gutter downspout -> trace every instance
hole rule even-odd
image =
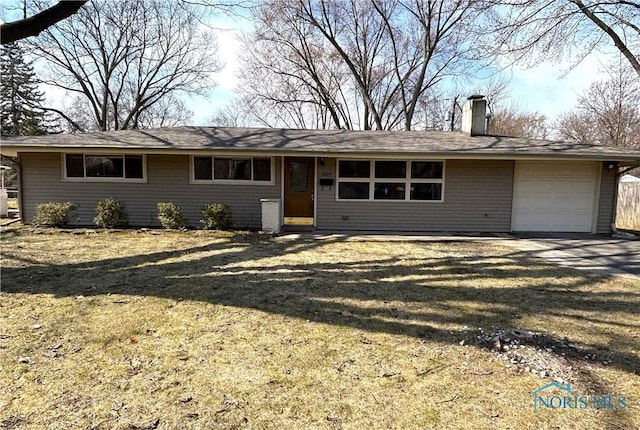
[[[22,153],[17,153],[17,157],[18,179],[18,200],[19,210],[18,215],[21,220],[24,225],[24,219],[23,215],[24,211],[24,200],[23,180],[22,157]]]

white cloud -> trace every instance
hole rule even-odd
[[[213,21],[211,25],[215,28],[216,39],[218,47],[217,57],[223,66],[222,70],[213,74],[212,78],[216,84],[215,88],[211,90],[208,97],[190,97],[189,105],[194,114],[191,122],[195,125],[208,125],[211,118],[217,109],[229,103],[235,96],[234,90],[237,84],[237,74],[239,67],[238,57],[241,47],[240,39],[242,31],[250,30],[251,24],[246,20],[239,20],[225,18]]]
[[[217,30],[218,56],[224,68],[213,76],[217,84],[216,90],[224,93],[228,93],[233,91],[236,85],[236,74],[239,67],[238,56],[241,45],[240,38],[240,30]]]
[[[591,55],[575,67],[567,72],[568,64],[558,64],[546,62],[529,69],[514,69],[510,85],[511,100],[516,106],[529,111],[537,111],[545,115],[552,120],[562,113],[572,109],[575,105],[578,98],[592,82],[606,78],[603,62],[597,55]]]

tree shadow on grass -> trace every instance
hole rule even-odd
[[[415,242],[410,244],[422,249],[432,247],[438,252],[414,255],[391,251],[388,257],[365,252],[339,256],[350,249],[345,239],[277,241],[244,236],[230,238],[183,249],[66,264],[51,264],[37,261],[37,256],[25,258],[9,251],[2,258],[22,267],[3,267],[2,272],[2,289],[4,293],[50,294],[59,297],[120,294],[196,301],[245,308],[327,324],[350,327],[366,331],[411,336],[445,344],[456,344],[470,335],[461,326],[506,329],[516,328],[522,316],[565,318],[570,325],[569,332],[586,323],[604,324],[610,328],[639,329],[640,292],[618,291],[599,291],[596,287],[602,277],[543,264],[521,252],[492,254],[480,244],[451,242],[452,252],[443,251],[447,244],[442,242]],[[612,366],[635,375],[640,374],[640,365],[637,356],[611,346],[594,342],[580,345],[581,353],[607,357]],[[625,315],[624,321],[606,321],[581,315],[595,310],[602,314]],[[637,344],[637,339],[622,337],[615,340],[620,344]],[[324,258],[326,253],[336,253],[333,259]],[[337,244],[341,249],[330,249]]]

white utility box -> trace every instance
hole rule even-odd
[[[262,226],[261,230],[267,232],[276,233],[280,233],[281,227],[281,199],[261,199],[262,213]]]
[[[8,195],[7,190],[3,188],[4,189],[0,189],[0,216],[3,217],[8,217]]]

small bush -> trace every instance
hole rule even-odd
[[[128,227],[128,216],[124,205],[118,200],[112,197],[98,200],[96,207],[96,216],[93,221],[98,227],[111,228]]]
[[[208,204],[202,206],[201,209],[203,219],[199,221],[203,224],[203,228],[207,230],[215,229],[222,230],[228,229],[232,226],[231,209],[229,205],[218,203]]]
[[[158,212],[158,218],[163,228],[168,229],[184,229],[186,226],[186,219],[183,215],[179,206],[178,206],[172,202],[162,202],[157,204]]]
[[[35,209],[36,213],[32,222],[36,225],[42,226],[63,227],[72,225],[78,222],[78,217],[75,204],[70,202],[49,202],[37,204]]]

